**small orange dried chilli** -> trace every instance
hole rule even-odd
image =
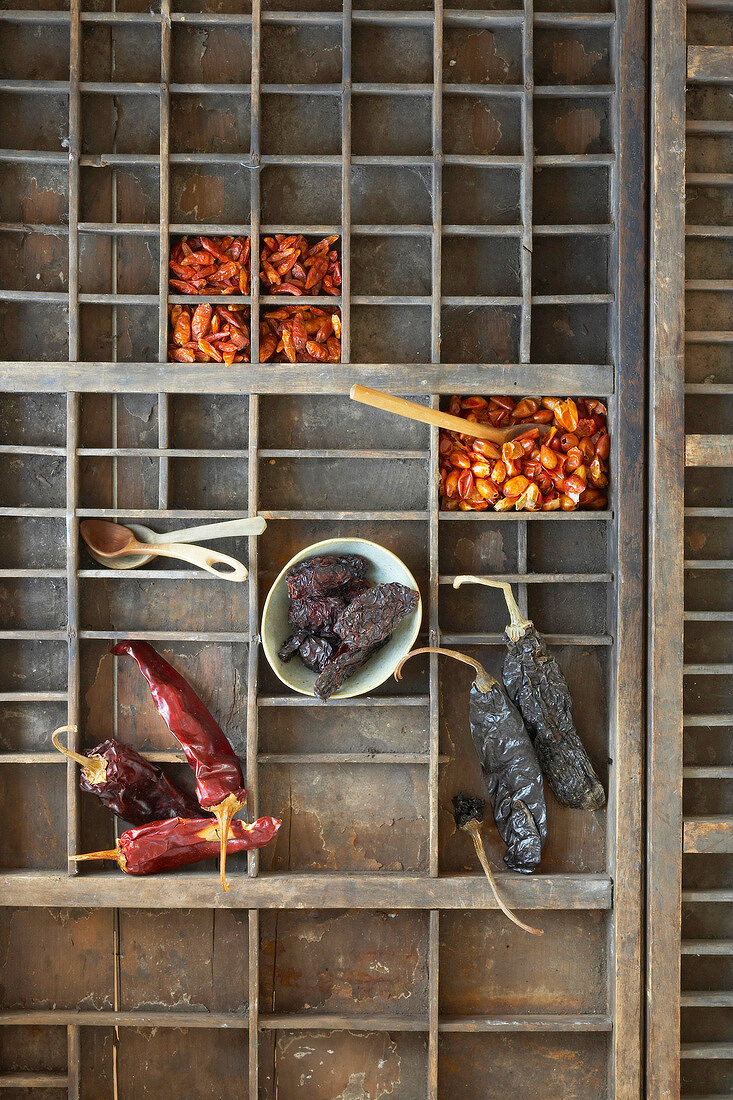
[[[262,293],[301,295],[340,294],[342,277],[340,258],[337,250],[332,247],[338,240],[338,236],[329,236],[310,246],[301,234],[279,234],[263,238],[260,256]]]
[[[328,311],[315,307],[288,305],[264,313],[260,325],[259,362],[341,362],[341,320],[339,310]]]
[[[224,295],[249,294],[250,270],[250,238],[239,236],[200,237],[183,237],[170,251],[169,266],[172,274],[169,278],[170,288],[184,294],[219,294]]]
[[[250,361],[249,307],[214,305],[207,303],[195,306],[189,305],[171,305],[170,310],[169,341],[168,354],[171,361],[188,363],[199,362],[221,362],[228,366],[234,363]]]
[[[444,510],[480,511],[489,510],[546,511],[606,508],[608,500],[605,490],[609,480],[610,439],[607,426],[607,407],[599,399],[587,398],[525,397],[519,400],[506,396],[452,396],[447,411],[468,421],[502,428],[525,423],[528,430],[502,446],[453,431],[440,430],[439,463],[441,504]],[[550,432],[540,441],[537,424],[550,424]]]

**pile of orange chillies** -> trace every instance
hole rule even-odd
[[[590,398],[525,397],[517,401],[510,397],[452,396],[448,411],[471,422],[486,423],[499,428],[521,423],[527,425],[527,431],[502,446],[457,432],[441,430],[439,444],[440,491],[443,510],[481,511],[491,509],[497,511],[602,509],[607,506],[608,466],[610,439],[607,428],[607,408],[601,401]],[[537,424],[551,424],[550,433],[540,442]]]
[[[182,294],[249,294],[250,253],[251,245],[249,237],[236,236],[212,237],[201,236],[197,237],[184,237],[172,248],[168,265],[176,277],[169,279],[170,286]]]
[[[339,310],[328,312],[317,307],[297,306],[293,305],[266,312],[260,324],[260,336],[259,359],[261,363],[269,361],[280,362],[339,362],[341,355],[341,322]]]
[[[195,307],[188,305],[171,305],[170,310],[170,340],[168,349],[169,359],[178,362],[222,362],[229,366],[236,362],[250,362],[249,307],[211,305],[207,303]]]
[[[340,292],[342,279],[339,255],[331,246],[338,240],[338,236],[328,236],[310,247],[302,235],[279,235],[264,237],[260,256],[261,264],[260,278],[263,285],[262,291],[269,294],[316,295],[323,293],[337,296]]]

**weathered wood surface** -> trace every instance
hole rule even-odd
[[[685,441],[685,466],[718,467],[733,467],[733,436],[707,435],[687,435]]]
[[[687,49],[687,80],[692,83],[700,82],[705,83],[733,83],[733,46],[715,45],[689,45]]]

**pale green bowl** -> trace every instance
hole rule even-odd
[[[277,655],[284,640],[294,631],[288,622],[289,600],[285,575],[292,566],[303,559],[320,554],[358,553],[368,561],[367,579],[373,583],[399,582],[417,591],[419,586],[403,562],[390,551],[373,542],[359,538],[337,539],[323,541],[307,547],[294,556],[284,567],[273,584],[266,599],[263,612],[261,634],[264,651],[269,663],[281,681],[298,693],[313,696],[317,674],[307,669],[296,655],[289,663],[282,662]],[[422,614],[422,605],[419,601],[417,608],[401,622],[386,645],[381,649],[333,695],[332,699],[354,698],[374,690],[391,676],[400,660],[410,651],[418,635]]]

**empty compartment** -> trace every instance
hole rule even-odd
[[[460,1097],[466,1100],[485,1100],[487,1083],[495,1094],[528,1097],[540,1081],[544,1100],[587,1100],[590,1096],[601,1100],[609,1095],[608,1084],[609,1039],[603,1034],[552,1035],[532,1034],[450,1034],[441,1036],[439,1047],[439,1090],[441,1095]],[[517,1092],[518,1066],[523,1081],[536,1083],[527,1089]]]
[[[65,1027],[40,1027],[36,1025],[26,1026],[5,1026],[0,1031],[0,1066],[3,1073],[57,1073],[62,1075],[66,1074],[68,1045],[67,1031]]]
[[[23,692],[31,696],[52,694],[62,701],[65,697],[67,678],[67,656],[65,643],[61,641],[23,640],[5,640],[0,650],[0,692]]]
[[[582,294],[608,293],[610,289],[612,275],[609,252],[609,237],[585,235],[542,235],[534,235],[532,258],[532,288],[535,295]]]
[[[489,168],[461,166],[446,166],[442,172],[443,194],[443,221],[447,224],[467,225],[476,224],[494,224],[511,225],[520,223],[520,195],[521,173],[514,168],[494,167]]]
[[[66,495],[66,464],[64,456],[52,455],[37,455],[25,453],[21,454],[0,454],[0,507],[64,507]]]
[[[718,468],[688,467],[685,476],[685,507],[723,507],[727,508],[733,506],[733,471],[729,468]]]
[[[272,815],[282,819],[283,825],[274,842],[261,851],[260,863],[264,872],[322,871],[425,872],[428,866],[427,769],[423,766],[398,765],[378,768],[371,764],[332,766],[262,764],[260,768],[260,801]]]
[[[249,402],[248,397],[213,394],[174,394],[169,398],[170,447],[176,448],[227,449],[246,451],[248,443]]]
[[[482,523],[470,531],[464,529],[464,524],[447,524],[440,533],[439,552],[440,574],[448,576],[467,574],[496,576],[517,570],[517,558],[518,526],[512,523],[500,523],[496,524]]]
[[[480,363],[519,362],[519,349],[520,312],[518,307],[480,306],[450,307],[444,305],[442,313],[441,361],[447,363]]]
[[[23,752],[36,753],[53,751],[51,736],[53,730],[66,723],[67,717],[67,708],[64,700],[54,702],[30,702],[0,703],[0,761],[3,753]]]
[[[555,363],[606,364],[610,359],[610,336],[609,327],[611,315],[609,306],[593,304],[564,305],[535,305],[532,310],[532,343],[531,358],[533,362]]]
[[[66,438],[66,397],[61,394],[46,394],[11,392],[0,393],[0,432],[3,444],[24,446],[45,445],[65,446]]]
[[[528,910],[522,913],[522,919],[543,929],[543,937],[529,936],[497,911],[456,911],[440,913],[440,1011],[442,1015],[457,1018],[486,1014],[604,1014],[607,1010],[608,986],[606,943],[609,930],[608,914],[602,911],[574,912]]]
[[[259,743],[261,751],[267,754],[351,753],[382,754],[427,753],[429,739],[427,706],[402,706],[366,707],[353,705],[333,707],[262,707],[259,714]]]
[[[158,155],[160,150],[160,111],[157,85],[152,94],[138,94],[133,88],[123,93],[82,93],[81,108],[84,124],[82,130],[82,152],[87,154],[118,153],[128,153]]]
[[[262,154],[303,155],[340,155],[342,146],[341,133],[341,104],[340,95],[322,95],[264,94],[261,103],[261,132],[260,145]]]
[[[447,154],[506,156],[520,156],[522,152],[521,119],[521,100],[516,97],[482,96],[452,96],[443,98],[443,150]]]
[[[543,167],[535,170],[533,190],[533,217],[535,225],[598,224],[607,224],[611,222],[610,207],[610,180],[608,168],[604,167],[587,168],[576,166],[572,167]]]
[[[153,395],[127,393],[122,395],[88,393],[80,396],[80,444],[82,449],[101,449],[112,447],[115,443],[119,447],[158,447],[158,434],[157,397]]]
[[[158,305],[119,305],[81,304],[79,312],[80,360],[88,362],[158,362]]]
[[[157,294],[159,278],[159,239],[157,235],[148,236],[125,234],[79,233],[79,285],[81,293]]]
[[[353,236],[351,244],[351,269],[352,279],[351,290],[353,295],[429,295],[431,291],[431,245],[429,236],[399,236],[397,232],[391,236]]]
[[[120,986],[122,1010],[158,1012],[170,1008],[191,1012],[246,1012],[248,997],[248,915],[246,911],[228,910],[221,911],[176,909],[134,910],[127,909],[120,912]]]
[[[183,1030],[159,1025],[153,1019],[153,1027],[122,1028],[117,1046],[117,1077],[121,1093],[127,1092],[142,1100],[153,1100],[167,1090],[177,1094],[190,1090],[192,1081],[196,1081],[196,1091],[201,1100],[236,1100],[242,1095],[242,1082],[248,1079],[248,1049],[246,1037],[239,1028],[187,1028]],[[82,1077],[103,1082],[112,1081],[112,1033],[100,1028],[89,1028],[82,1031]]]
[[[429,446],[429,429],[424,425],[406,418],[378,414],[372,409],[341,395],[278,394],[262,396],[260,400],[260,448],[376,450],[402,451],[421,450],[427,453]],[[423,404],[428,400],[421,395],[411,399]],[[376,458],[376,469],[381,469],[381,459]]]
[[[82,629],[107,632],[138,632],[153,631],[181,633],[235,632],[245,634],[248,627],[247,585],[230,583],[203,574],[204,580],[190,579],[185,581],[186,601],[181,598],[182,581],[162,578],[138,580],[133,576],[116,577],[108,581],[102,578],[91,578],[81,581],[80,616]],[[167,569],[185,569],[196,572],[196,567],[168,559]],[[192,630],[191,606],[196,608],[194,629]]]
[[[444,296],[455,296],[459,295],[514,296],[521,294],[520,236],[488,235],[479,237],[452,235],[444,237],[442,244],[442,292]]]
[[[281,910],[261,914],[260,923],[260,1005],[275,1013],[341,1013],[350,1016],[379,1013],[403,1017],[426,1016],[428,995],[428,920],[426,912],[352,910],[306,911]]]
[[[116,458],[105,456],[81,457],[79,464],[79,494],[81,507],[88,509],[102,509],[116,507],[123,509],[156,509],[158,505],[158,459],[151,456]],[[86,567],[94,567],[94,561],[86,549],[82,548]],[[117,475],[117,493],[115,498],[115,471]]]
[[[175,508],[232,509],[246,513],[248,507],[247,494],[247,460],[243,457],[226,458],[184,458],[170,459],[170,506]]]
[[[352,78],[354,82],[389,84],[396,83],[433,83],[433,55],[432,28],[424,26],[401,27],[397,25],[385,26],[355,23],[352,29]]]
[[[559,27],[535,27],[533,61],[535,83],[539,85],[590,85],[609,84],[613,82],[610,51],[610,29],[606,27],[583,28],[576,25],[570,29]]]
[[[522,80],[522,35],[520,26],[476,27],[449,27],[444,27],[443,64],[443,79],[446,84],[520,84]]]
[[[9,794],[0,802],[0,826],[3,836],[3,844],[0,850],[0,865],[7,870],[66,870],[66,768],[53,764],[18,764],[2,763],[2,783]],[[44,955],[44,949],[49,950],[51,935],[47,936],[40,951],[35,936],[31,934],[27,918],[20,919],[20,911],[3,908],[0,914],[0,944],[5,958],[13,955],[13,962],[4,963],[4,1008],[20,1007],[19,1002],[31,997],[43,1000],[44,981],[41,975],[50,965],[49,957]],[[50,980],[58,991],[58,1003],[67,1003],[66,999],[73,994],[73,978],[69,974],[74,961],[66,958],[56,963]],[[51,919],[47,910],[33,909],[34,914]],[[22,935],[25,946],[23,950],[14,940]],[[22,980],[17,971],[25,967],[25,976]],[[30,812],[19,812],[18,807],[28,807]],[[81,996],[91,993],[88,987]]]
[[[68,285],[68,239],[65,233],[0,233],[0,247],[7,261],[0,275],[0,290],[18,290],[66,292]]]
[[[611,152],[611,97],[565,98],[553,96],[548,98],[536,97],[533,104],[534,140],[536,151],[541,154],[584,154]]]
[[[225,26],[207,25],[193,25],[177,22],[172,24],[172,78],[175,83],[232,84],[245,85],[249,83],[251,70],[251,27],[230,22]],[[199,12],[204,7],[200,0],[196,0],[192,10]],[[221,0],[216,0],[217,12],[225,10]],[[175,5],[179,11],[185,9],[180,2]],[[234,7],[241,13],[241,4],[237,3]],[[243,86],[242,95],[248,92]]]
[[[197,153],[213,155],[220,153],[229,153],[247,156],[250,148],[250,100],[244,89],[242,94],[172,94],[170,104],[170,152],[175,153]]]
[[[67,92],[0,92],[0,148],[18,150],[45,150],[63,153],[69,129],[69,111],[68,96]]]
[[[351,312],[351,361],[365,363],[422,363],[431,361],[430,330],[431,319],[429,307],[417,306],[354,306]]]
[[[260,473],[260,505],[263,510],[301,509],[306,501],[322,511],[352,511],[357,501],[359,510],[410,511],[424,509],[427,498],[427,461],[386,459],[365,471],[364,460],[291,458],[261,460]]]
[[[261,170],[261,215],[264,223],[298,226],[301,232],[308,232],[308,226],[325,224],[330,225],[339,224],[341,219],[341,181],[340,170],[336,167],[313,167],[267,166]]]
[[[63,225],[68,222],[68,166],[64,164],[54,164],[9,162],[2,165],[3,186],[0,190],[0,218],[5,222],[20,222],[24,224]]]
[[[341,27],[334,24],[319,24],[299,22],[294,15],[292,23],[267,23],[262,27],[261,69],[263,82],[281,84],[314,84],[341,83]]]
[[[260,1100],[277,1100],[277,1096],[294,1095],[305,1086],[314,1097],[348,1096],[355,1081],[364,1100],[388,1096],[390,1100],[411,1100],[425,1093],[428,1061],[427,1035],[397,1032],[299,1031],[294,1026],[292,1030],[260,1031]]]
[[[60,630],[66,626],[67,617],[66,584],[65,578],[51,578],[37,577],[33,578],[0,578],[0,601],[3,629],[10,630],[14,629],[31,631],[42,630]]]
[[[378,95],[371,94],[354,96],[352,102],[352,154],[374,156],[416,156],[429,155],[432,150],[431,97],[410,95]]]
[[[561,574],[568,573],[598,574],[611,573],[608,563],[608,524],[604,521],[589,521],[583,522],[579,530],[574,524],[560,523],[528,523],[527,528],[528,550],[528,570],[537,573]],[[585,589],[578,589],[578,595],[582,597]]]
[[[66,304],[0,301],[0,330],[3,334],[4,352],[9,361],[66,361],[68,354],[68,312]]]
[[[359,165],[351,168],[351,215],[353,224],[406,224],[431,225],[432,172],[430,166],[400,167],[365,166]]]
[[[136,22],[111,24],[105,23],[82,24],[82,53],[81,80],[88,82],[160,83],[161,78],[161,30],[157,23]]]
[[[172,222],[180,224],[197,223],[212,223],[225,225],[248,226],[250,219],[250,169],[242,165],[222,164],[173,164],[170,169],[171,189],[170,217]]]
[[[0,26],[0,52],[2,56],[2,75],[4,79],[16,79],[40,81],[69,81],[69,27],[63,23],[23,23],[3,22]],[[40,7],[45,5],[36,5],[36,10]]]
[[[113,913],[108,909],[89,909],[27,908],[14,910],[3,908],[0,912],[0,934],[3,950],[5,977],[2,1009],[111,1009],[114,960],[112,946]],[[53,769],[60,773],[65,769]]]
[[[148,223],[157,233],[159,220],[159,175],[157,167],[145,165],[116,168],[82,166],[80,170],[80,220],[84,222],[97,222]]]

